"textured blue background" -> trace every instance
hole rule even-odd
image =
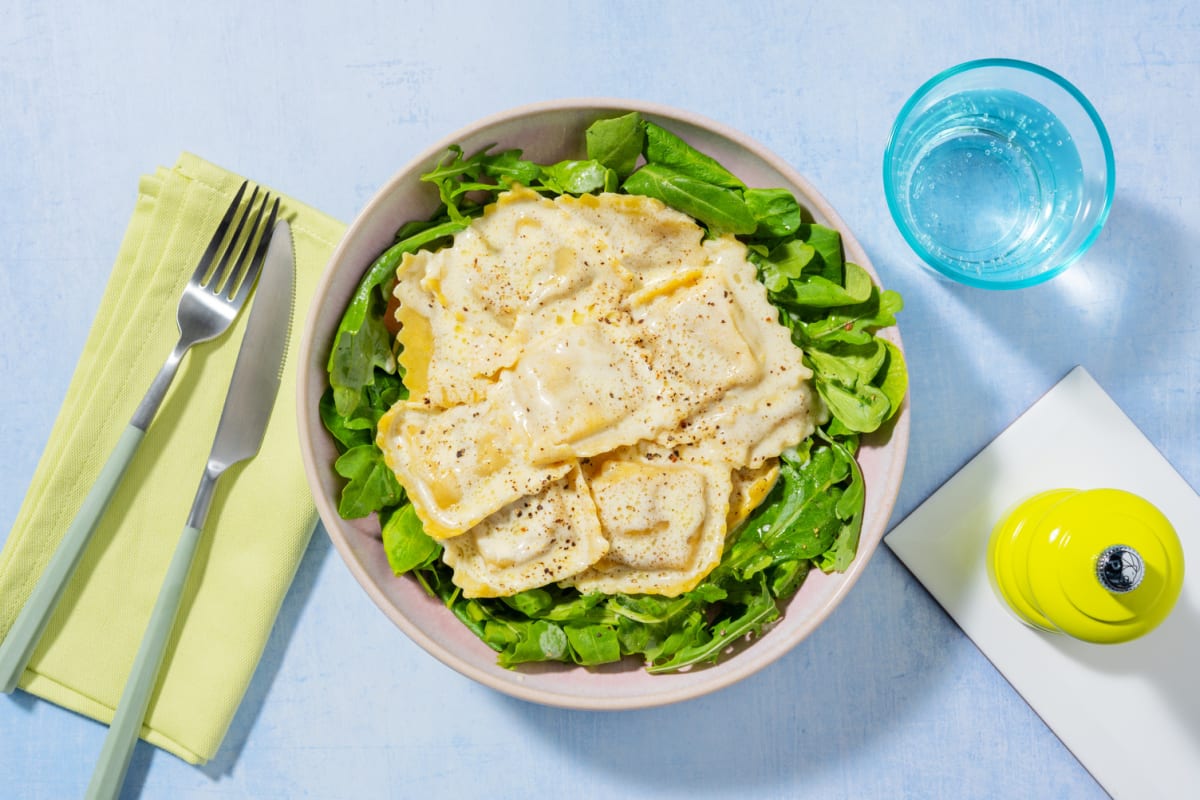
[[[815,183],[858,236],[885,282],[908,300],[901,322],[912,378],[912,446],[894,521],[908,513],[1074,365],[1083,363],[1193,486],[1200,486],[1200,327],[1197,323],[1200,186],[1200,10],[1177,2],[883,4],[676,2],[407,3],[215,3],[177,11],[161,3],[76,3],[6,0],[0,17],[0,537],[13,521],[82,347],[133,203],[137,177],[188,149],[349,220],[379,185],[418,150],[480,116],[532,101],[569,96],[622,96],[675,105],[741,129],[779,154]],[[519,797],[558,793],[575,798],[658,797],[1104,797],[1100,788],[885,547],[879,550],[853,593],[817,633],[772,667],[716,695],[663,709],[617,714],[572,712],[529,705],[475,685],[413,646],[365,597],[319,529],[309,549],[259,670],[217,761],[200,770],[142,744],[134,758],[126,794],[149,797]],[[1107,122],[1119,166],[1116,198],[1106,230],[1081,262],[1050,284],[1017,293],[992,293],[946,284],[921,268],[891,223],[882,194],[879,162],[892,118],[910,92],[932,74],[959,61],[990,55],[1034,60],[1074,80]],[[0,796],[55,798],[82,794],[105,731],[100,725],[21,693],[0,699]]]

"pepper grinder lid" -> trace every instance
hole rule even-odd
[[[1158,509],[1137,495],[1117,489],[1051,489],[1024,500],[995,526],[989,545],[988,570],[993,585],[1012,611],[1030,625],[1095,643],[1112,644],[1138,638],[1160,624],[1172,610],[1183,586],[1183,549],[1174,528]]]
[[[1118,643],[1137,638],[1158,626],[1172,610],[1183,584],[1183,552],[1178,536],[1169,521],[1155,506],[1137,495],[1112,488],[1063,493],[1046,509],[1030,539],[1027,564],[1028,584],[1033,604],[1055,627],[1076,638],[1097,643]]]

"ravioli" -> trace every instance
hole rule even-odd
[[[734,464],[758,467],[809,436],[814,430],[817,405],[810,380],[812,373],[801,361],[799,349],[792,344],[789,331],[778,320],[778,310],[767,301],[765,288],[756,278],[754,266],[745,259],[744,246],[731,238],[712,243],[713,258],[718,272],[726,278],[723,283],[730,309],[730,329],[736,328],[739,339],[756,359],[759,367],[756,380],[731,386],[692,415],[687,425],[664,433],[660,440],[669,445],[695,445],[713,451],[713,455]]]
[[[669,417],[669,409],[662,409],[653,400],[664,391],[655,378],[647,355],[625,327],[601,322],[564,325],[528,347],[518,365],[500,376],[500,382],[511,387],[512,415],[529,439],[529,462],[537,464],[600,454],[653,435]]]
[[[693,588],[721,561],[732,487],[731,472],[727,465],[692,458],[692,454],[651,450],[639,455],[622,454],[603,463],[590,480],[603,533],[610,543],[609,552],[592,566],[563,582],[584,592],[625,593],[647,593],[674,596]]]
[[[453,581],[470,597],[504,596],[552,583],[578,573],[604,556],[610,548],[608,540],[603,536],[590,492],[576,468],[567,476],[548,485],[539,493],[524,497],[492,515],[466,533],[443,541],[443,561],[454,569]]]
[[[553,583],[594,591],[675,595],[695,587],[720,560],[727,530],[745,518],[774,485],[778,454],[811,435],[820,403],[810,385],[811,374],[768,298],[743,245],[731,236],[708,240],[694,220],[649,197],[607,194],[548,199],[519,186],[502,195],[443,250],[406,255],[397,273],[400,362],[410,398],[389,410],[379,425],[378,443],[429,534],[443,542],[444,556],[465,596],[502,596]]]
[[[427,534],[438,540],[462,533],[522,497],[540,492],[547,484],[571,471],[569,461],[538,467],[521,455],[522,435],[507,412],[504,388],[501,384],[490,398],[442,410],[429,410],[416,404],[397,404],[380,419],[378,441],[387,463],[406,490]]]

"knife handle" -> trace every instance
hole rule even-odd
[[[177,615],[190,568],[200,539],[201,528],[189,526],[185,528],[177,545],[124,688],[86,793],[88,800],[118,797],[137,741]]]
[[[130,423],[126,428],[42,573],[8,633],[0,644],[0,691],[10,694],[17,685],[97,525],[146,432]]]

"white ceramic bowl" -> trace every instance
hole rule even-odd
[[[353,221],[334,254],[316,290],[302,340],[298,386],[299,429],[306,472],[324,526],[349,569],[380,609],[425,650],[455,670],[499,691],[534,702],[581,709],[625,709],[660,705],[695,697],[732,684],[781,657],[821,623],[855,583],[882,538],[899,488],[907,452],[909,426],[907,402],[885,431],[865,437],[858,457],[866,482],[866,509],[857,558],[845,573],[826,575],[815,569],[784,609],[783,617],[755,641],[738,643],[718,664],[675,674],[650,675],[634,660],[591,669],[557,664],[533,664],[509,670],[495,664],[496,654],[469,631],[437,599],[429,597],[414,579],[394,577],[385,557],[374,517],[347,522],[336,513],[343,480],[331,468],[338,454],[318,415],[318,403],[327,385],[326,364],[332,337],[352,293],[370,263],[392,242],[395,231],[405,221],[428,218],[438,204],[435,188],[418,180],[455,143],[469,153],[490,144],[523,150],[527,158],[544,163],[583,156],[584,129],[598,118],[636,110],[712,156],[751,186],[789,188],[818,221],[841,231],[847,258],[863,266],[879,281],[865,253],[841,219],[813,187],[783,161],[743,135],[695,115],[652,104],[624,100],[582,99],[554,101],[518,108],[482,120],[431,146],[391,178]],[[882,334],[900,346],[899,332],[893,327]]]

